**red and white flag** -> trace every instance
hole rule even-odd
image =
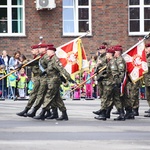
[[[128,50],[122,54],[123,58],[125,59],[127,68],[127,72],[132,82],[134,83],[143,77],[144,74],[148,71],[148,67],[146,58],[145,47],[144,39],[140,41]]]
[[[57,48],[56,53],[57,57],[59,58],[61,63],[62,63],[62,66],[66,69],[68,73],[72,74],[78,72],[76,71],[80,71],[80,70],[88,67],[88,63],[86,55],[82,44],[81,39],[78,38],[65,44]]]

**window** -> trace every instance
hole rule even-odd
[[[90,34],[88,35],[91,35],[91,0],[63,0],[63,35],[66,36],[76,36],[83,35],[83,33],[85,33],[90,30]]]
[[[24,4],[24,0],[1,0],[0,3],[0,36],[24,36],[25,34],[25,23]]]
[[[150,31],[150,0],[129,0],[129,26],[128,24],[129,35],[145,35],[149,33]]]

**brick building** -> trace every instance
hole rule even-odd
[[[150,0],[114,0],[116,1],[108,0],[7,0],[3,1],[0,1],[0,51],[6,49],[11,56],[15,50],[19,50],[23,53],[28,57],[30,57],[30,46],[34,44],[39,43],[39,36],[44,36],[43,40],[47,43],[53,43],[57,47],[83,34],[88,30],[90,30],[90,34],[82,39],[88,57],[93,53],[95,53],[98,46],[104,41],[109,43],[109,45],[122,44],[125,50],[126,50],[135,44],[138,40],[138,39],[149,33],[150,29]],[[56,8],[50,10],[46,9],[41,10],[37,10],[35,2],[39,3],[39,5],[43,3],[45,5],[48,1],[52,1],[56,4]]]

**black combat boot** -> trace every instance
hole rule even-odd
[[[51,113],[50,109],[46,111],[45,119],[46,118],[51,117],[52,114]]]
[[[45,120],[45,115],[46,111],[47,110],[43,109],[42,110],[38,116],[33,117],[34,119],[41,120]]]
[[[111,114],[112,107],[110,107],[106,109],[106,118],[110,118],[110,112]]]
[[[139,116],[139,106],[138,108],[134,108],[133,111],[134,116]]]
[[[18,113],[15,114],[19,116],[27,117],[27,113],[29,110],[29,108],[25,107],[26,108],[22,111]]]
[[[145,113],[150,113],[150,109],[149,108],[146,112],[145,110]]]
[[[119,110],[119,116],[116,118],[113,119],[116,121],[124,121],[125,120],[124,113],[123,109],[119,109],[118,112]]]
[[[133,108],[126,108],[125,119],[135,119],[132,109]]]
[[[67,121],[68,120],[68,116],[66,110],[64,111],[62,111],[62,115],[58,118],[55,120],[63,120]]]
[[[57,119],[58,117],[58,113],[57,108],[52,108],[52,112],[51,116],[47,117],[47,119]]]
[[[36,115],[37,110],[38,109],[34,108],[30,111],[32,112],[27,113],[28,118],[29,117],[33,117],[32,118]]]
[[[99,116],[95,117],[95,119],[100,120],[104,120],[105,122],[106,118],[106,110],[101,110],[101,114]]]
[[[99,115],[101,114],[101,110],[97,110],[99,111],[93,111],[94,114]]]

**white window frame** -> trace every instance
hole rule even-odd
[[[144,29],[144,8],[146,7],[150,7],[150,5],[144,5],[144,0],[139,0],[139,5],[129,5],[130,0],[128,0],[128,32],[129,36],[137,36],[135,35],[139,36],[146,35],[150,32],[145,32]],[[130,32],[130,8],[139,8],[140,12],[140,21],[139,19],[140,23],[140,31],[138,32]]]
[[[88,8],[89,10],[89,23],[88,21],[89,25],[89,34],[86,36],[92,36],[92,13],[91,9],[92,5],[92,0],[89,0],[89,5],[87,6],[79,6],[78,4],[78,0],[74,0],[74,7],[72,6],[63,6],[63,8],[74,8],[74,14],[75,16],[74,21],[74,25],[75,31],[72,33],[65,33],[64,30],[63,25],[64,27],[63,23],[64,22],[63,17],[62,18],[63,22],[62,21],[62,32],[63,36],[80,36],[86,33],[87,32],[78,32],[79,30],[78,23],[76,23],[76,20],[79,21],[78,19],[78,15],[77,11],[78,13],[78,8]]]
[[[0,33],[0,37],[19,37],[26,36],[25,33],[25,0],[22,0],[22,5],[11,5],[12,0],[7,0],[7,5],[0,5],[0,8],[6,8],[7,6],[7,22],[8,20],[7,27],[8,25],[7,29],[8,29],[7,33]],[[23,15],[22,13],[23,19],[22,17],[23,25],[23,30],[22,28],[23,32],[21,33],[13,33],[12,30],[12,8],[22,8],[23,10]]]

